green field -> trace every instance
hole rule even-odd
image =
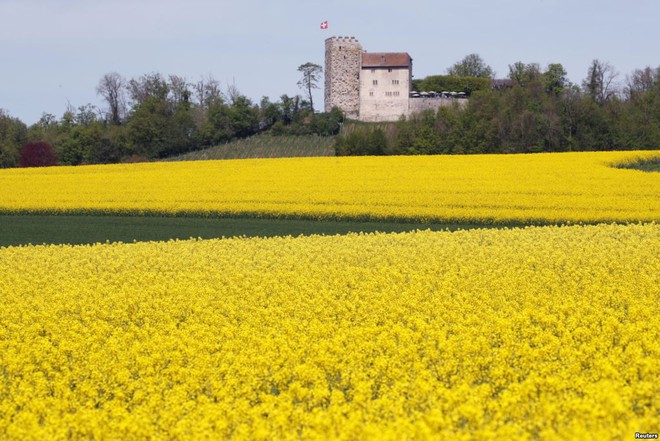
[[[242,218],[214,218],[131,216],[107,216],[63,215],[59,216],[37,215],[0,215],[0,246],[10,246],[32,244],[87,244],[103,242],[163,241],[171,239],[210,238],[237,236],[274,236],[324,234],[345,234],[351,232],[401,232],[419,229],[446,230],[481,227],[486,225],[460,224],[436,224],[381,222],[340,221],[326,220]]]
[[[228,159],[266,158],[287,157],[334,156],[334,137],[328,137],[312,135],[298,136],[281,136],[257,135],[252,137],[221,145],[165,159],[165,161],[182,161]]]

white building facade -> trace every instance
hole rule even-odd
[[[397,121],[402,115],[409,116],[409,98],[412,87],[412,60],[407,53],[369,53],[363,52],[361,59],[359,98],[359,113],[358,118],[363,121]]]

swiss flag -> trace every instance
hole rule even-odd
[[[328,29],[328,21],[325,21],[320,24],[320,29]]]

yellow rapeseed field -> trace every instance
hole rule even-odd
[[[0,170],[0,212],[78,212],[82,211],[138,213],[152,212],[168,214],[232,215],[378,218],[403,218],[419,220],[498,222],[537,222],[660,221],[660,174],[614,168],[609,165],[637,157],[658,156],[658,152],[596,152],[501,155],[391,157],[298,158],[226,161],[211,161]]]
[[[658,432],[660,418],[660,226],[651,224],[545,227],[517,229],[256,239],[243,238],[84,246],[0,247],[0,439],[366,439],[634,439],[634,432]],[[450,195],[449,188],[436,198],[424,191],[411,210],[390,203],[413,185],[401,176],[418,175],[418,187],[445,188],[434,180],[448,176],[466,192],[478,177],[461,158],[400,158],[405,173],[387,159],[331,160],[312,189],[270,186],[275,180],[313,183],[311,175],[276,177],[286,169],[260,162],[166,165],[96,167],[2,174],[5,183],[22,175],[25,187],[47,189],[55,208],[72,207],[76,197],[91,207],[120,208],[143,200],[159,209],[200,208],[192,190],[196,186],[216,209],[240,207],[258,193],[284,202],[283,194],[310,195],[305,204],[283,204],[282,211],[319,208],[309,198],[351,198],[351,184],[368,185],[358,171],[397,183],[373,194],[362,187],[370,213],[419,213],[424,206],[440,217],[450,212],[430,210]],[[517,199],[548,215],[612,213],[657,216],[657,202],[650,199],[655,190],[639,185],[652,179],[632,171],[610,170],[599,165],[617,155],[588,155],[506,157],[517,165],[498,178],[510,183],[511,193],[493,194],[490,206]],[[141,184],[162,180],[164,189],[142,196],[131,188],[123,195],[119,184],[134,177]],[[2,193],[5,206],[37,207],[52,202],[24,192],[15,200]],[[594,196],[592,213],[580,191],[568,191],[563,179],[569,179]],[[482,173],[500,160],[474,156],[475,166]],[[249,186],[231,203],[225,184],[236,190],[247,175]],[[462,214],[478,215],[484,207],[465,198]],[[350,182],[323,188],[330,180],[326,174],[338,173]],[[540,173],[538,161],[551,161],[561,171]],[[317,161],[285,162],[301,172]],[[572,201],[575,212],[551,208],[560,201]],[[337,204],[348,213],[356,213],[359,206]],[[76,185],[86,181],[100,196]],[[524,177],[527,186],[513,190],[513,184]],[[213,178],[192,172],[198,168],[209,171]],[[164,196],[183,185],[173,200]],[[626,208],[613,212],[612,200]],[[491,181],[505,172],[488,172]],[[556,185],[557,198],[546,195]],[[509,216],[527,214],[522,208]]]

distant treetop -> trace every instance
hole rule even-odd
[[[451,76],[466,77],[493,78],[494,72],[492,68],[484,62],[484,61],[478,54],[474,53],[469,55],[468,55],[459,62],[456,63],[451,67],[447,69],[447,73]]]

